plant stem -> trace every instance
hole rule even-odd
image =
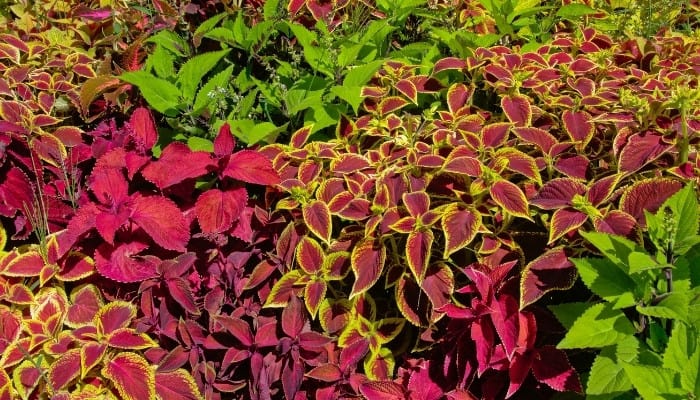
[[[687,106],[681,106],[681,137],[679,143],[679,165],[682,165],[688,162],[689,148],[688,126],[687,115]]]

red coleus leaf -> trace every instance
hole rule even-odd
[[[513,94],[502,97],[501,102],[501,106],[509,121],[513,123],[516,127],[529,126],[532,120],[532,111],[529,98],[527,96],[516,94]]]
[[[98,247],[95,253],[95,263],[97,271],[99,274],[113,280],[126,283],[133,282],[139,282],[157,276],[157,263],[151,260],[140,257],[138,254],[148,247],[146,244],[137,242],[123,243],[116,247],[104,243]]]
[[[471,338],[475,345],[476,358],[478,367],[477,372],[478,376],[480,376],[491,367],[491,361],[495,348],[495,342],[496,334],[492,325],[487,319],[478,319],[471,324]]]
[[[290,337],[295,338],[299,336],[307,322],[302,303],[296,296],[292,296],[288,302],[282,313],[282,319],[281,323],[283,332]]]
[[[231,189],[221,190],[213,188],[206,191],[197,198],[195,205],[195,212],[202,232],[207,233],[220,233],[228,230],[239,217],[247,204],[248,196],[245,187],[236,187]]]
[[[69,252],[60,263],[60,270],[56,273],[55,277],[59,280],[66,282],[75,281],[86,278],[95,272],[95,262],[90,257],[78,252]]]
[[[298,243],[296,251],[296,260],[300,267],[308,274],[317,274],[321,269],[324,258],[324,252],[322,247],[313,239],[305,235]]]
[[[637,240],[637,234],[638,224],[635,218],[623,211],[617,210],[611,210],[604,215],[603,217],[594,219],[594,226],[597,231],[607,233],[624,236],[630,239]]]
[[[536,145],[544,154],[548,154],[554,145],[558,143],[557,139],[552,135],[543,129],[531,127],[517,127],[512,130],[521,140]]]
[[[29,277],[38,276],[41,272],[45,264],[44,260],[40,254],[36,251],[28,251],[28,252],[15,256],[5,267],[0,273],[3,275],[11,277]]]
[[[582,393],[582,386],[578,375],[574,369],[572,368],[566,355],[563,351],[552,346],[545,346],[537,350],[532,365],[532,370],[533,374],[537,380],[560,392],[567,391],[573,391],[578,393]]]
[[[327,288],[328,287],[326,282],[322,280],[310,281],[305,287],[304,294],[304,302],[307,309],[311,315],[312,319],[315,318],[322,301],[325,299]]]
[[[371,237],[360,242],[354,247],[351,257],[351,267],[355,277],[355,282],[351,291],[350,298],[365,292],[375,284],[381,276],[383,271],[386,258],[386,248]]]
[[[431,230],[427,230],[423,231],[414,231],[409,234],[406,243],[406,257],[407,263],[418,283],[422,283],[427,269],[431,253],[434,236]]]
[[[158,398],[172,400],[202,400],[203,398],[192,375],[182,369],[166,372],[156,372],[155,377],[155,390]]]
[[[314,200],[302,206],[302,215],[308,229],[322,240],[328,244],[332,230],[332,225],[331,214],[328,205],[322,201],[318,200]]]
[[[506,294],[502,294],[497,297],[491,317],[493,323],[496,331],[503,344],[506,355],[509,360],[512,359],[517,346],[520,330],[519,321],[520,323],[518,302],[511,296]]]
[[[586,199],[594,206],[598,206],[602,203],[609,200],[622,177],[622,174],[615,174],[597,180],[590,186],[586,194]]]
[[[550,244],[568,233],[577,229],[587,221],[588,217],[586,213],[570,208],[562,208],[556,210],[553,214],[550,224],[548,244]]]
[[[529,211],[527,199],[521,189],[517,185],[505,180],[497,180],[489,189],[491,197],[503,210],[513,215],[529,219]]]
[[[577,275],[575,267],[569,260],[566,251],[563,247],[558,247],[547,251],[542,255],[528,263],[522,273],[520,286],[521,290],[520,307],[521,310],[535,302],[547,293],[553,290],[565,290],[571,288],[575,282]]]
[[[360,385],[360,393],[368,400],[405,400],[406,396],[401,385],[391,381],[369,381]]]
[[[683,183],[669,178],[652,178],[636,182],[626,189],[620,200],[620,210],[625,212],[637,220],[642,227],[646,226],[644,210],[654,214],[663,203],[667,199],[681,189]]]
[[[306,4],[306,0],[290,0],[287,4],[287,8],[288,12],[292,15],[294,15],[300,11],[302,7]]]
[[[430,301],[424,297],[424,293],[421,288],[410,276],[402,275],[399,278],[395,286],[395,295],[396,303],[402,316],[412,324],[416,326],[428,326],[431,321],[432,313]],[[428,286],[425,282],[422,286]]]
[[[556,178],[545,183],[534,198],[530,199],[530,204],[534,205],[542,209],[549,210],[570,206],[573,198],[577,195],[583,196],[587,190],[585,185],[572,179],[566,178]]]
[[[413,217],[418,217],[428,212],[430,205],[430,200],[429,195],[425,192],[419,192],[405,193],[403,196],[403,201],[409,213]]]
[[[186,279],[180,278],[172,278],[165,281],[170,295],[183,309],[191,314],[196,315],[200,315],[200,310],[196,304],[195,299],[190,284]]]
[[[124,352],[118,354],[105,364],[101,372],[103,376],[109,379],[124,400],[131,400],[152,399],[156,397],[155,382],[155,373],[144,358],[137,354],[129,352]]]
[[[81,345],[80,350],[80,365],[81,377],[85,377],[89,373],[91,369],[95,367],[102,362],[104,356],[107,350],[107,345],[102,343],[94,342],[86,342]]]
[[[579,143],[581,149],[586,146],[593,136],[595,131],[595,126],[589,113],[585,111],[577,111],[565,110],[562,115],[563,125],[566,132],[573,141]]]
[[[248,150],[243,150],[229,156],[226,166],[222,174],[229,177],[248,183],[264,185],[274,185],[280,183],[280,178],[278,174],[274,169],[270,160],[259,152]]]
[[[192,151],[186,144],[178,142],[173,142],[164,148],[159,159],[150,163],[143,169],[142,174],[146,179],[155,184],[158,188],[163,189],[181,182],[187,179],[196,178],[201,176],[207,174],[208,170],[213,164],[210,154],[202,151]]]
[[[173,201],[161,196],[149,196],[145,197],[137,194],[132,197],[133,205],[130,218],[140,227],[160,246],[166,249],[184,252],[190,235],[187,221],[181,211]]]
[[[81,369],[80,349],[72,349],[62,355],[55,361],[51,365],[47,374],[51,389],[55,392],[63,389],[67,389],[67,385],[73,380],[79,376]]]
[[[135,140],[140,148],[144,151],[150,150],[156,143],[158,138],[158,133],[153,116],[149,109],[145,107],[138,107],[133,111],[129,121],[129,124],[133,130]]]
[[[482,221],[482,217],[480,213],[475,210],[465,209],[455,203],[447,206],[443,212],[441,223],[445,236],[445,241],[444,258],[448,259],[451,254],[463,248],[467,245],[475,238]]]
[[[473,89],[468,87],[461,83],[452,85],[448,90],[447,95],[447,102],[450,113],[454,114],[463,107],[469,102],[473,94]]]
[[[481,176],[483,170],[482,167],[482,163],[478,159],[467,156],[448,157],[443,166],[443,171],[451,173],[467,175],[473,177],[477,177]]]
[[[467,67],[467,63],[463,59],[455,57],[447,57],[441,59],[436,62],[433,68],[433,72],[436,73],[446,70],[461,70]]]
[[[228,122],[225,122],[221,127],[213,143],[214,147],[214,155],[217,157],[223,157],[229,155],[234,152],[236,143],[235,139],[231,131],[230,126]]]
[[[332,364],[323,364],[314,368],[305,375],[311,378],[330,383],[335,382],[342,379],[343,375],[341,370],[336,365]]]
[[[7,307],[2,307],[0,310],[0,352],[4,352],[7,347],[12,343],[16,342],[19,338],[22,330],[22,318],[18,315],[12,312]]]
[[[507,393],[505,398],[507,399],[514,395],[520,388],[523,382],[527,376],[531,368],[534,356],[530,351],[525,353],[516,353],[510,363],[508,370],[509,380],[510,380]]]

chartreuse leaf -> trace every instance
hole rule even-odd
[[[700,239],[697,234],[699,227],[698,201],[693,184],[688,184],[665,201],[663,205],[661,206],[657,215],[663,218],[666,225],[665,230],[661,230],[661,233],[675,233],[673,236],[673,254],[683,254],[700,241]],[[670,210],[670,214],[666,214],[666,210]]]
[[[635,334],[635,329],[621,310],[617,310],[609,303],[600,303],[592,306],[585,311],[574,323],[561,342],[559,343],[558,348],[566,349],[579,348],[600,348],[615,344],[625,339],[625,337]]]
[[[212,102],[219,94],[225,94],[228,86],[228,83],[232,75],[234,66],[232,65],[211,77],[201,88],[196,95],[192,110],[192,116],[199,116]],[[222,93],[218,93],[221,89]]]
[[[371,352],[365,359],[364,364],[364,370],[368,378],[375,381],[384,381],[392,376],[395,365],[395,360],[390,349],[382,348],[375,352]]]
[[[686,391],[697,395],[700,391],[700,344],[696,338],[695,349],[689,359],[687,365],[681,370],[680,375],[681,387]]]
[[[632,361],[636,358],[638,342],[634,337],[630,336],[616,346],[611,346],[604,348],[596,358],[592,366],[588,380],[586,390],[586,395],[606,395],[611,399],[632,389],[632,384],[619,361]]]
[[[163,114],[170,117],[174,117],[178,115],[178,108],[180,101],[181,93],[177,86],[166,80],[155,76],[144,71],[134,71],[132,72],[126,72],[119,76],[120,79],[126,82],[137,86],[146,100],[154,109]]]
[[[610,260],[598,258],[582,258],[578,259],[570,259],[576,267],[583,282],[591,291],[607,301],[613,303],[613,308],[617,309],[631,306],[636,303],[635,293],[636,291],[636,284],[629,276],[614,263]]]
[[[623,367],[634,387],[643,399],[685,399],[686,392],[680,388],[680,378],[676,372],[661,367],[646,365],[622,363]]]
[[[191,58],[183,64],[178,73],[176,84],[181,90],[183,96],[186,100],[190,101],[194,100],[195,92],[203,77],[215,67],[220,60],[231,51],[227,49],[222,51],[209,52],[197,55]]]
[[[176,73],[175,68],[175,55],[161,46],[156,46],[155,50],[149,56],[146,63],[146,70],[152,69],[158,77],[166,79],[174,77]]]
[[[300,270],[294,269],[286,273],[276,282],[266,300],[264,307],[285,307],[289,300],[290,296],[294,295],[297,287],[299,287],[302,280],[305,277]]]
[[[547,306],[554,314],[557,319],[565,329],[570,330],[577,318],[581,316],[587,310],[590,305],[589,303],[581,302],[569,303]]]
[[[556,14],[556,16],[569,20],[576,19],[582,16],[593,14],[597,12],[595,9],[583,4],[573,3],[575,4],[567,4],[559,8]]]
[[[663,300],[660,301],[657,305],[649,306],[638,306],[637,311],[641,314],[659,318],[672,319],[688,322],[689,302],[690,300],[688,292],[681,292],[675,291],[666,294]]]
[[[0,224],[0,260],[6,254],[5,247],[7,243],[7,233],[2,224],[1,222]]]
[[[627,274],[632,274],[650,269],[650,265],[659,265],[656,261],[647,254],[645,249],[628,239],[621,236],[598,232],[581,232],[582,236],[591,243],[607,258],[614,263]],[[635,254],[630,260],[630,257],[634,252]],[[634,260],[634,265],[631,264]]]
[[[691,355],[694,355],[700,347],[700,338],[696,330],[683,323],[675,323],[663,355],[663,367],[678,372],[683,372],[689,365]]]

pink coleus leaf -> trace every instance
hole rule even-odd
[[[479,377],[490,368],[491,360],[495,347],[495,342],[496,334],[492,325],[487,319],[480,319],[471,324],[471,339],[474,341],[476,353],[476,358],[478,366],[477,373]]]
[[[304,293],[304,302],[307,309],[313,318],[315,318],[321,303],[325,299],[327,288],[327,283],[322,280],[316,280],[308,283],[305,288]]]
[[[420,191],[418,192],[407,193],[403,195],[403,201],[408,211],[412,217],[417,217],[428,212],[430,205],[430,200],[429,195],[425,192]]]
[[[70,297],[71,301],[64,319],[64,323],[69,326],[75,328],[86,325],[92,322],[93,317],[101,307],[103,302],[100,294],[97,288],[93,285],[84,285],[73,290]]]
[[[154,242],[165,249],[184,252],[190,235],[187,220],[174,202],[162,196],[140,196],[138,194],[132,197],[133,205],[130,218],[152,238]]]
[[[533,374],[537,380],[560,392],[567,391],[582,393],[582,386],[577,372],[572,368],[566,355],[563,351],[552,346],[545,346],[536,350],[538,355],[533,358],[532,369]]]
[[[597,180],[590,186],[586,194],[586,198],[593,206],[597,206],[604,202],[609,200],[622,177],[622,174],[615,174]]]
[[[496,305],[494,303],[494,309],[490,316],[497,333],[503,344],[507,359],[511,360],[518,344],[518,340],[520,328],[519,323],[519,311],[518,302],[511,296],[506,294],[502,294],[497,297]]]
[[[266,157],[258,152],[250,150],[243,150],[230,155],[222,176],[230,177],[248,183],[264,185],[274,185],[280,183],[280,177],[273,167],[271,161]]]
[[[510,380],[507,393],[505,398],[507,399],[514,395],[520,388],[523,382],[528,375],[530,371],[534,357],[534,356],[530,351],[525,353],[516,353],[510,363],[509,368],[509,378]]]
[[[106,377],[114,386],[124,400],[129,400],[152,399],[156,397],[155,384],[155,372],[143,357],[135,353],[127,352],[123,352],[118,354],[106,363],[102,370],[102,376]]]
[[[248,196],[245,187],[230,188],[232,189],[221,190],[213,188],[208,190],[200,195],[197,199],[195,205],[195,212],[202,232],[207,233],[217,233],[227,231],[239,217],[247,204]]]
[[[535,302],[547,293],[553,290],[565,290],[571,288],[575,282],[577,275],[576,268],[569,260],[565,248],[561,247],[557,247],[547,251],[543,254],[527,264],[521,275],[521,281],[520,286],[521,290],[520,307],[521,310]]]
[[[292,296],[282,313],[282,320],[281,322],[282,328],[285,334],[292,338],[298,337],[307,322],[302,302],[295,296]]]
[[[302,206],[302,213],[304,221],[309,230],[325,242],[329,242],[332,229],[332,225],[331,214],[328,206],[325,202],[318,200],[314,200]]]
[[[212,166],[213,162],[209,153],[201,151],[192,151],[186,144],[178,142],[172,142],[163,150],[159,159],[150,163],[143,169],[142,174],[144,178],[153,183],[160,189],[163,189],[181,182],[187,179],[196,178],[208,173],[208,168]]]
[[[192,292],[190,285],[186,279],[180,278],[172,278],[165,281],[170,295],[184,310],[194,315],[199,315],[200,311],[195,302],[195,298]]]
[[[73,380],[79,376],[81,369],[81,364],[80,349],[72,349],[63,354],[55,361],[51,365],[48,372],[48,379],[52,389],[56,391],[64,389]]]
[[[133,111],[129,121],[129,124],[133,130],[135,140],[139,146],[144,151],[150,150],[156,143],[158,138],[158,134],[153,116],[149,109],[145,107],[138,107]]]
[[[136,306],[128,302],[119,300],[109,303],[101,307],[100,309],[93,318],[94,325],[96,326],[98,334],[105,335],[109,335],[119,329],[128,327],[136,315]]]
[[[501,106],[508,119],[517,127],[529,126],[531,124],[532,116],[532,111],[529,98],[527,96],[516,94],[513,94],[502,97],[501,102]]]
[[[128,328],[119,328],[110,333],[106,342],[111,347],[122,349],[139,350],[157,346],[157,344],[147,335],[143,333],[139,334],[134,329]]]
[[[355,276],[355,281],[350,296],[351,298],[366,291],[374,285],[381,276],[384,266],[386,258],[386,247],[380,244],[372,238],[368,238],[355,246],[352,252],[351,259],[351,267]]]

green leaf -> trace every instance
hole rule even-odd
[[[166,30],[161,30],[154,35],[149,37],[145,42],[148,43],[154,43],[166,49],[179,57],[185,57],[190,55],[190,48],[188,42],[172,31]]]
[[[229,121],[232,133],[240,140],[249,145],[255,144],[259,142],[268,143],[274,142],[278,134],[286,130],[288,123],[280,127],[278,127],[269,122],[256,123],[255,121],[246,119],[234,120]]]
[[[207,139],[199,137],[193,136],[188,138],[187,143],[188,147],[193,151],[198,151],[213,152],[214,147],[213,142]]]
[[[592,14],[596,13],[596,10],[584,4],[578,4],[568,4],[560,7],[556,14],[556,16],[566,19],[577,19],[583,16]]]
[[[344,85],[342,86],[333,86],[330,90],[330,92],[346,102],[351,106],[356,115],[357,115],[359,107],[364,99],[361,95],[362,86],[348,86]]]
[[[698,203],[694,185],[688,184],[665,201],[663,205],[659,208],[659,213],[663,213],[666,207],[672,211],[673,226],[675,229],[675,233],[673,250],[674,254],[683,254],[691,248],[694,244],[698,243],[697,235],[699,226]]]
[[[597,258],[570,259],[576,267],[583,282],[590,290],[605,300],[613,303],[613,308],[617,309],[631,306],[636,303],[635,295],[636,289],[636,284],[628,275],[615,264],[609,260]]]
[[[644,399],[654,400],[658,399],[662,400],[679,398],[682,399],[686,397],[675,397],[686,394],[683,390],[679,388],[679,377],[677,373],[671,370],[654,366],[623,363],[623,367],[634,387]]]
[[[614,347],[610,347],[603,350],[596,358],[591,368],[590,375],[587,382],[586,395],[609,395],[611,399],[616,395],[624,393],[632,389],[632,384],[623,368],[618,362]]]
[[[681,387],[689,393],[700,394],[700,346],[699,346],[696,338],[695,350],[690,357],[687,364],[680,372]]]
[[[300,24],[292,23],[288,23],[287,25],[303,48],[304,57],[308,63],[313,69],[323,73],[329,77],[334,79],[334,71],[330,68],[328,63],[330,58],[327,49],[323,49],[315,44],[319,42],[316,34]]]
[[[156,75],[165,79],[175,77],[175,70],[174,63],[175,59],[174,55],[163,47],[157,46],[152,54],[147,58],[147,70],[152,68]]]
[[[685,323],[675,322],[666,349],[663,355],[663,367],[669,369],[679,372],[683,371],[687,368],[689,361],[689,355],[694,353],[699,347],[699,342],[700,338],[694,329],[689,329]]]
[[[132,72],[126,72],[119,76],[121,80],[137,86],[146,100],[154,109],[163,114],[170,117],[174,117],[179,114],[178,109],[180,95],[180,90],[173,84],[166,80],[157,77],[143,71],[136,71]]]
[[[279,10],[279,0],[265,0],[263,7],[263,15],[265,20],[270,20],[278,16]]]
[[[590,303],[584,302],[577,302],[575,303],[568,303],[556,305],[549,305],[548,308],[553,312],[557,319],[563,326],[565,329],[570,330],[576,319],[580,317],[590,306]]]
[[[285,99],[287,110],[289,114],[296,114],[308,108],[323,104],[322,97],[330,83],[327,80],[311,76],[306,76],[299,80],[287,91]]]
[[[343,86],[350,87],[364,86],[368,82],[384,63],[384,60],[375,60],[375,61],[359,66],[354,67],[350,69],[348,73],[346,74],[343,82]]]
[[[211,52],[200,54],[189,59],[180,69],[178,73],[177,84],[181,89],[185,100],[193,101],[195,93],[203,77],[215,67],[220,60],[230,52],[230,50],[220,50],[222,51]]]
[[[193,35],[195,38],[199,38],[203,37],[206,33],[210,32],[220,21],[230,14],[226,12],[224,12],[213,16],[209,18],[200,24],[195,31]]]
[[[626,317],[622,311],[613,309],[612,304],[608,303],[596,304],[585,311],[574,323],[563,339],[557,347],[562,349],[585,348],[599,348],[615,344],[625,339],[626,337],[635,333],[635,329]]]
[[[233,71],[234,66],[232,65],[226,69],[218,73],[206,82],[198,92],[195,98],[192,113],[193,116],[199,116],[211,103],[216,94],[216,90],[220,88],[223,89],[227,89],[229,81]]]
[[[672,292],[667,294],[665,298],[655,306],[637,307],[638,312],[644,315],[660,318],[673,319],[688,322],[689,304],[690,300],[688,292]]]
[[[629,257],[632,252],[645,253],[644,249],[635,243],[621,236],[598,232],[581,232],[582,236],[596,247],[603,255],[616,264],[625,272],[629,274]]]

